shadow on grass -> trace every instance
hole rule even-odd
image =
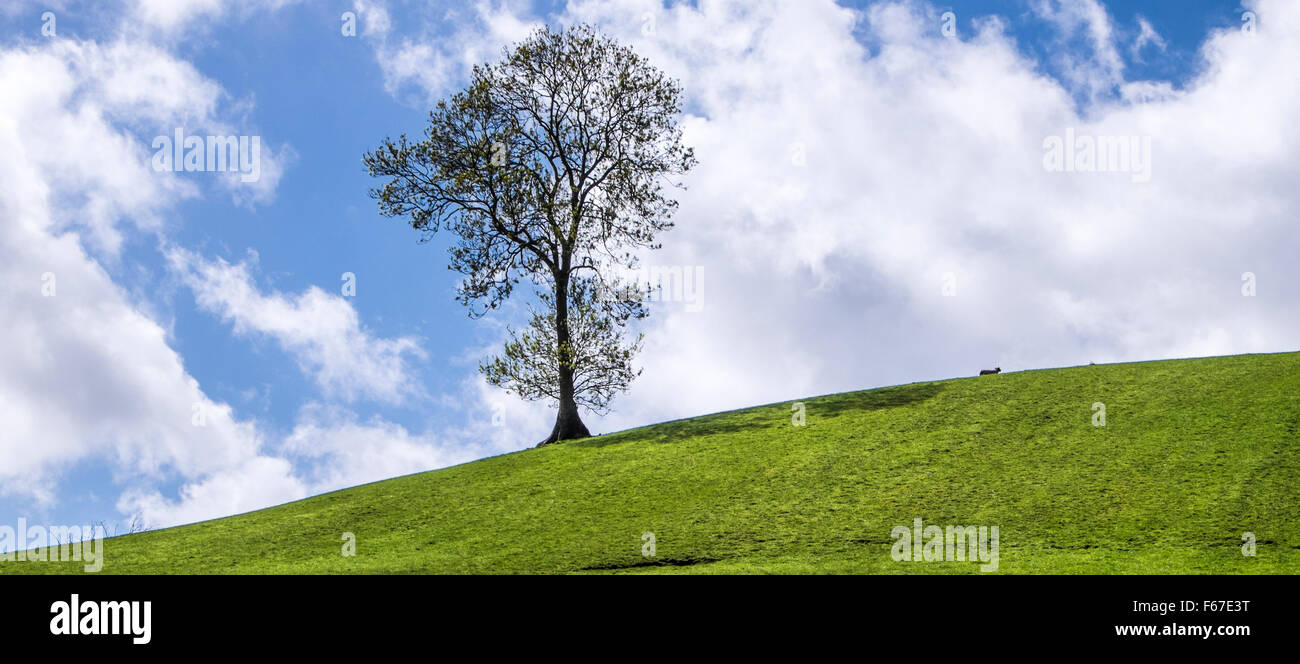
[[[675,442],[701,436],[733,433],[779,426],[788,426],[792,401],[708,416],[678,420],[652,425],[640,429],[563,443],[579,447],[600,447],[631,442]],[[834,417],[850,412],[870,411],[910,405],[934,398],[943,388],[941,383],[919,383],[914,384],[818,397],[806,400],[809,414],[819,417]]]
[[[755,409],[736,413],[726,413],[710,416],[672,421],[648,426],[641,429],[589,438],[567,444],[579,447],[603,447],[609,445],[633,442],[674,442],[700,436],[733,433],[741,431],[769,427],[772,423]]]
[[[581,571],[604,571],[650,567],[677,567],[718,562],[722,559],[703,557],[698,558],[662,559],[651,559],[634,563],[601,565],[581,568]]]
[[[883,388],[861,392],[842,393],[809,400],[807,407],[810,416],[815,413],[818,417],[834,417],[850,412],[872,411],[911,405],[931,399],[944,389],[942,383],[919,383],[907,385]]]

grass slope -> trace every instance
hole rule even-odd
[[[360,486],[253,513],[107,540],[104,573],[229,573],[700,572],[977,573],[977,562],[896,562],[890,557],[891,529],[920,517],[934,525],[999,525],[1001,573],[1300,573],[1300,352],[1067,368],[923,383],[806,399],[807,426],[792,427],[790,402],[659,424]],[[80,572],[79,563],[0,563],[0,573]],[[656,533],[657,557],[641,556],[641,534]],[[356,533],[357,556],[341,556],[343,532]],[[1241,554],[1245,530],[1257,535],[1257,556]],[[1106,427],[1092,426],[1093,402],[1106,404]]]

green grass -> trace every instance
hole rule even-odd
[[[1300,554],[1300,352],[1066,368],[924,383],[805,399],[806,426],[794,427],[790,402],[664,423],[360,486],[252,513],[106,540],[104,573],[978,573],[977,562],[896,562],[890,557],[891,530],[920,516],[926,524],[999,526],[999,573],[1299,573]],[[0,573],[80,572],[79,563],[0,563]],[[657,538],[657,557],[643,558],[641,534],[650,530]],[[1242,555],[1242,534],[1249,530],[1257,537],[1257,556]],[[343,532],[356,533],[356,557],[341,556]],[[1105,403],[1106,427],[1093,427],[1093,402]]]

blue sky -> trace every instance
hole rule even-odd
[[[0,395],[25,395],[50,407],[37,413],[16,396],[0,406],[6,420],[30,420],[0,439],[0,523],[121,521],[134,512],[160,526],[260,507],[317,492],[527,447],[550,431],[549,412],[488,389],[476,379],[476,363],[501,343],[503,325],[521,322],[521,305],[476,322],[453,300],[456,278],[445,268],[445,237],[424,244],[399,220],[378,217],[360,156],[386,136],[421,133],[429,104],[463,82],[467,62],[493,54],[541,20],[558,26],[583,18],[640,48],[687,85],[687,140],[697,139],[703,170],[692,179],[662,261],[705,269],[709,300],[700,316],[671,301],[656,305],[648,331],[656,341],[640,359],[648,374],[607,418],[587,417],[594,432],[813,394],[962,375],[996,364],[1012,370],[1077,363],[1295,349],[1294,274],[1278,247],[1295,237],[1287,170],[1251,168],[1291,161],[1295,128],[1280,123],[1295,94],[1260,90],[1266,111],[1224,121],[1264,135],[1232,143],[1189,141],[1176,130],[1221,115],[1241,93],[1235,71],[1267,70],[1276,86],[1295,88],[1295,68],[1277,69],[1296,48],[1294,32],[1261,30],[1251,51],[1239,44],[1243,10],[1257,11],[1264,27],[1297,21],[1295,9],[1282,2],[1088,2],[828,3],[661,5],[652,2],[498,3],[269,2],[214,0],[166,7],[144,0],[117,4],[19,2],[0,12],[3,56],[0,122],[15,127],[6,167],[32,178],[4,195],[5,225],[29,214],[31,233],[0,243],[11,291],[32,292],[46,243],[75,266],[50,303],[12,295],[11,320],[59,331],[44,351],[59,359],[7,368]],[[1033,174],[1043,137],[1067,125],[1098,134],[1153,135],[1179,166],[1155,172],[1150,188],[1097,177],[1030,182],[1008,156],[1023,147]],[[112,174],[152,155],[151,140],[178,127],[189,133],[260,136],[268,165],[258,186],[242,189],[208,173]],[[136,144],[127,155],[83,148],[62,130],[37,141],[42,113],[91,114],[102,145]],[[1219,191],[1256,193],[1213,222],[1194,219],[1204,169],[1223,168]],[[153,418],[190,419],[189,403],[229,410],[194,438]],[[759,172],[743,144],[780,163],[791,145],[807,157],[793,176]],[[929,297],[933,277],[950,273],[969,285],[955,310]],[[1246,269],[1269,275],[1268,301],[1243,304],[1237,292]],[[1121,209],[1142,217],[1138,223],[1081,230]],[[38,353],[11,327],[0,330],[11,354]],[[944,42],[938,17],[950,9],[957,15],[957,39]],[[358,35],[342,36],[340,14],[358,14]],[[49,78],[23,78],[30,71],[66,74],[67,90]],[[163,63],[164,75],[132,77],[145,63]],[[112,297],[76,298],[90,280]],[[356,297],[341,294],[343,273],[356,274]],[[169,348],[183,372],[164,380],[165,368]],[[1217,33],[1222,53],[1207,60],[1202,48]],[[946,80],[969,96],[931,95]],[[56,36],[42,36],[45,11],[56,15]],[[944,209],[925,199],[949,196],[968,203]],[[97,314],[110,308],[122,326],[101,326]],[[139,405],[140,412],[95,404],[115,399]],[[83,214],[94,203],[111,210],[95,222]],[[191,388],[201,395],[154,407]],[[162,333],[129,337],[150,322]],[[100,241],[104,227],[121,245]]]

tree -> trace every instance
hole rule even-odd
[[[630,364],[643,339],[623,339],[629,322],[647,316],[644,287],[619,276],[637,267],[636,250],[657,248],[656,235],[669,228],[678,205],[665,190],[683,186],[674,180],[696,164],[692,150],[681,143],[681,86],[629,49],[583,25],[562,30],[539,29],[493,64],[474,66],[468,87],[435,105],[421,142],[388,139],[362,158],[372,176],[391,179],[370,193],[386,216],[407,218],[425,242],[441,228],[454,234],[448,268],[463,274],[456,296],[474,319],[501,305],[522,281],[535,287],[538,304],[525,331],[512,330],[502,354],[479,366],[489,382],[531,400],[548,399],[559,405],[554,430],[540,445],[589,436],[578,406],[602,413],[639,373]]]

